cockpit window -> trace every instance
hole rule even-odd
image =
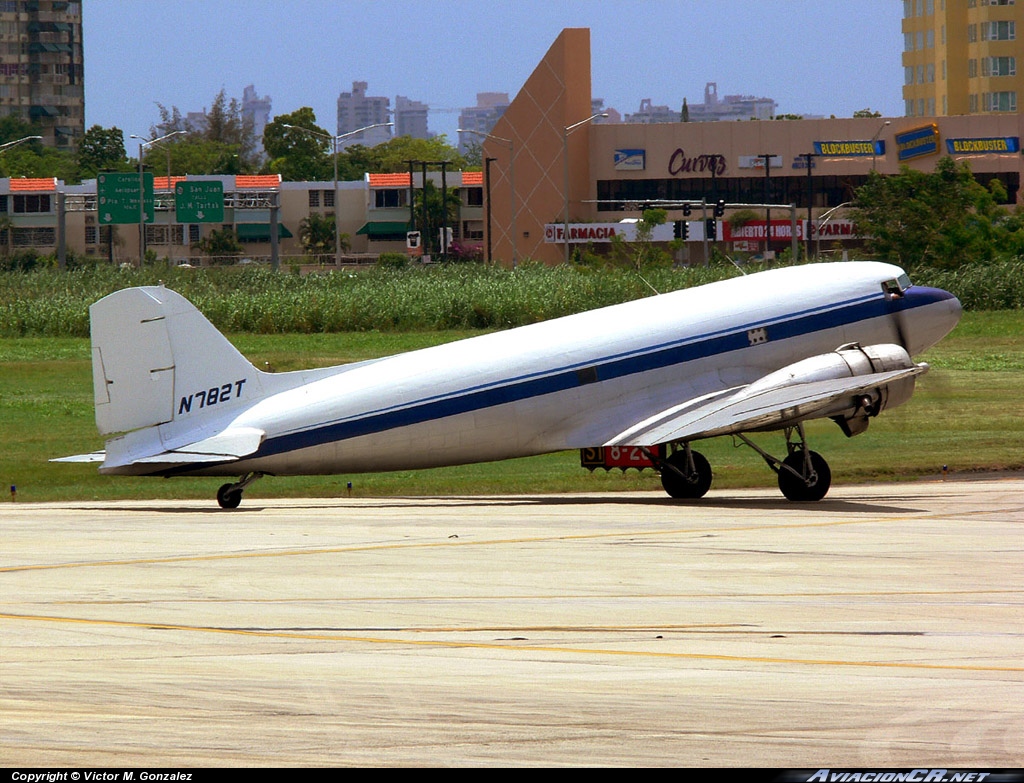
[[[883,291],[888,298],[901,298],[911,285],[910,279],[906,273],[902,273],[898,278],[886,281],[882,283],[882,287]]]

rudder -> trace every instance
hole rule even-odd
[[[203,413],[224,412],[226,408],[249,403],[262,396],[261,374],[186,298],[160,285],[126,289],[110,294],[90,307],[96,425],[103,436],[169,423],[177,419],[198,419]]]

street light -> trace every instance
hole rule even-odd
[[[508,139],[473,129],[464,129],[458,128],[457,133],[469,133],[509,145],[510,153],[509,178],[510,182],[511,229],[512,235],[512,263],[513,269],[517,268],[517,233],[516,218],[517,212],[515,200],[515,189],[514,164],[515,160],[514,143],[512,139]]]
[[[340,267],[341,261],[340,234],[338,180],[338,141],[357,135],[368,130],[380,127],[392,127],[394,122],[378,123],[367,126],[342,134],[334,136],[301,126],[297,126],[284,123],[283,127],[302,132],[331,141],[333,145],[334,173],[333,183],[334,187],[335,231],[335,265]]]
[[[816,235],[816,256],[820,258],[820,245],[821,229],[831,220],[834,213],[843,208],[850,206],[852,202],[844,202],[828,210],[819,217],[818,225]]]
[[[184,134],[185,130],[177,130],[156,138],[150,139],[131,133],[130,138],[139,140],[139,201],[140,209],[139,232],[139,267],[143,265],[145,254],[145,221],[143,163],[143,147],[153,146],[160,142],[179,134]],[[170,152],[168,148],[168,187],[170,187]]]
[[[876,152],[875,145],[881,133],[885,127],[890,125],[892,121],[886,120],[878,129],[872,138],[871,142],[872,148],[872,171],[876,171]]]
[[[771,226],[770,207],[766,205],[770,204],[770,173],[771,161],[775,154],[763,154],[756,156],[764,160],[765,174],[764,193],[764,197],[766,208],[766,223],[765,246],[765,253],[766,259],[770,250],[771,230]]]
[[[0,144],[0,151],[2,151],[28,141],[35,140],[41,140],[43,137],[39,135],[35,135],[26,137]]]
[[[578,122],[563,128],[563,150],[564,172],[564,218],[563,222],[564,262],[567,266],[569,259],[569,234],[568,230],[569,208],[569,178],[568,155],[568,136],[580,127],[596,119],[609,117],[607,113],[598,113]]]

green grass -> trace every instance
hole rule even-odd
[[[966,313],[955,332],[923,357],[934,369],[920,379],[917,393],[909,403],[874,420],[866,434],[847,440],[832,422],[813,422],[807,427],[814,449],[828,456],[836,483],[938,475],[944,463],[955,473],[1024,468],[1024,311]],[[177,478],[172,480],[99,476],[94,465],[48,464],[47,458],[102,449],[93,418],[89,340],[81,338],[23,338],[0,340],[0,475],[4,491],[12,484],[18,487],[18,501],[154,498],[211,498],[223,479]],[[576,451],[505,462],[422,471],[330,477],[267,478],[247,490],[248,497],[347,496],[349,480],[354,496],[565,492],[658,489],[660,479],[652,472],[588,472],[580,468]],[[359,360],[424,347],[480,333],[466,330],[403,333],[373,332],[302,335],[232,335],[232,340],[253,362],[279,371]],[[717,438],[698,445],[714,467],[715,487],[774,486],[775,477],[751,449],[735,447],[731,438]],[[781,454],[781,435],[756,435],[756,440],[771,453]]]
[[[105,295],[128,286],[164,284],[188,298],[223,332],[261,334],[412,331],[509,328],[648,296],[651,288],[664,292],[737,276],[737,270],[729,264],[706,267],[644,269],[644,280],[631,270],[570,266],[548,267],[524,262],[517,271],[474,264],[405,269],[370,268],[355,272],[340,270],[304,276],[274,273],[261,267],[173,269],[158,265],[136,270],[102,265],[60,273],[51,269],[0,273],[0,338],[88,336],[88,306]],[[910,275],[918,283],[943,287],[958,295],[967,310],[1021,309],[1024,305],[1024,261],[1005,260],[986,265],[953,270],[916,270]]]

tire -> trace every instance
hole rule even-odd
[[[703,497],[708,491],[712,482],[712,471],[709,463],[703,455],[695,451],[691,451],[695,469],[695,473],[684,477],[669,467],[662,469],[661,474],[662,485],[668,495],[677,499],[697,499]],[[688,467],[685,451],[676,451],[665,462],[685,473]]]
[[[813,473],[812,481],[808,483],[805,479],[794,475],[784,467],[787,466],[802,474],[804,461],[803,454],[798,452],[789,455],[783,462],[783,466],[778,473],[778,481],[779,487],[785,497],[791,501],[800,502],[812,502],[822,500],[829,490],[831,482],[831,471],[825,459],[818,453],[811,451],[809,455]]]
[[[242,490],[233,490],[233,484],[224,484],[217,490],[217,499],[218,503],[222,509],[234,509],[239,506],[242,498]]]

